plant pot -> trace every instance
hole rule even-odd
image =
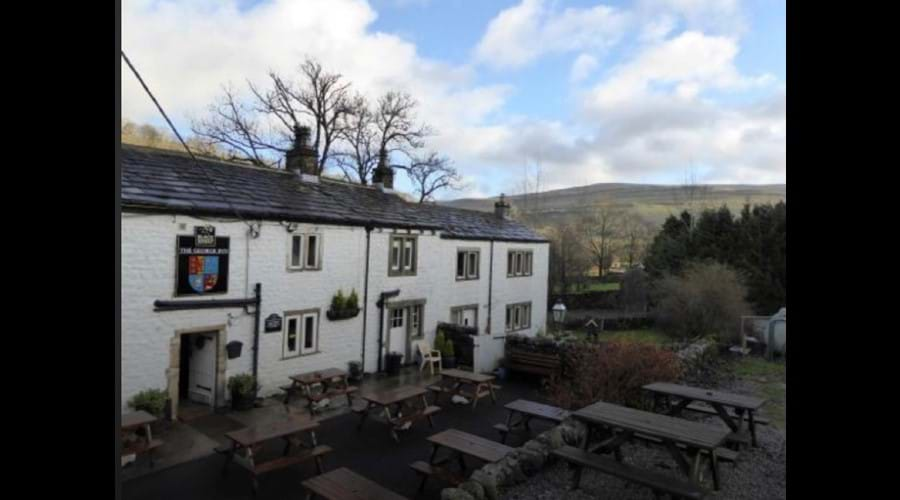
[[[403,354],[396,352],[392,352],[386,355],[386,371],[388,375],[397,375],[399,374],[403,356]]]
[[[455,356],[442,356],[442,363],[443,367],[448,369],[452,369],[456,368],[456,360]]]
[[[233,410],[241,411],[250,409],[254,408],[256,398],[256,394],[245,394],[234,392],[232,392],[231,397],[231,405]]]
[[[352,309],[348,309],[336,310],[330,309],[326,311],[326,315],[330,321],[334,321],[352,318],[357,316],[360,312],[360,308],[356,308]]]
[[[357,382],[361,380],[363,375],[361,362],[356,361],[350,361],[349,364],[349,378],[353,381]]]

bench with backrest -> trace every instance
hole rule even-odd
[[[667,494],[674,498],[701,499],[709,495],[706,490],[687,481],[670,476],[624,464],[611,458],[599,455],[574,447],[567,445],[553,451],[553,455],[568,462],[575,470],[571,489],[576,489],[580,486],[581,470],[585,467],[618,477],[627,481],[649,487],[657,497],[663,494]]]
[[[511,370],[547,376],[549,376],[559,373],[561,366],[560,354],[555,354],[531,352],[515,349],[510,349],[507,353],[507,368]]]

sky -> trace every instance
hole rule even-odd
[[[484,0],[122,0],[122,46],[181,133],[189,136],[191,120],[203,117],[226,83],[245,91],[247,81],[264,83],[269,69],[291,75],[306,55],[317,58],[326,69],[342,74],[359,91],[373,98],[391,89],[407,91],[419,101],[418,118],[436,130],[426,146],[449,157],[464,178],[463,190],[443,192],[438,198],[479,197],[522,192],[524,179],[531,179],[531,189],[547,190],[603,182],[682,184],[688,179],[703,183],[769,184],[786,182],[786,125],[785,2],[774,0],[643,0],[627,1]],[[165,127],[165,122],[126,66],[122,69],[122,118]],[[409,182],[400,174],[397,188],[409,191]]]

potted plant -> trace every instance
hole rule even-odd
[[[326,312],[327,317],[331,320],[338,320],[351,318],[357,316],[360,311],[358,304],[358,296],[354,288],[348,297],[344,297],[342,290],[339,290],[333,297],[330,308]]]
[[[349,377],[351,381],[358,382],[361,380],[363,375],[362,370],[362,363],[358,361],[349,361]]]
[[[231,394],[232,409],[237,410],[245,410],[252,409],[254,406],[259,386],[254,377],[249,374],[240,374],[232,376],[228,380],[228,388]]]
[[[452,339],[447,339],[442,331],[437,334],[435,341],[435,349],[441,352],[442,367],[451,369],[456,367],[455,352]]]

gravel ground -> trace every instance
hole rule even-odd
[[[714,498],[752,500],[786,499],[785,471],[786,437],[782,431],[771,426],[757,426],[758,448],[749,448],[742,452],[736,467],[729,463],[720,463],[722,490],[715,494]],[[653,499],[652,490],[628,483],[618,478],[587,469],[582,474],[581,489],[574,491],[568,491],[572,475],[565,463],[556,463],[522,484],[507,490],[501,498],[508,500],[550,500],[562,498],[577,500],[601,498],[606,499]],[[670,474],[683,479],[670,455],[660,447],[629,443],[622,447],[624,461],[628,464]],[[751,394],[751,387],[739,380],[735,380],[719,388],[737,393]],[[703,417],[698,416],[691,419],[725,427],[724,423],[715,416]],[[704,475],[705,485],[712,491],[711,479],[707,469]]]

